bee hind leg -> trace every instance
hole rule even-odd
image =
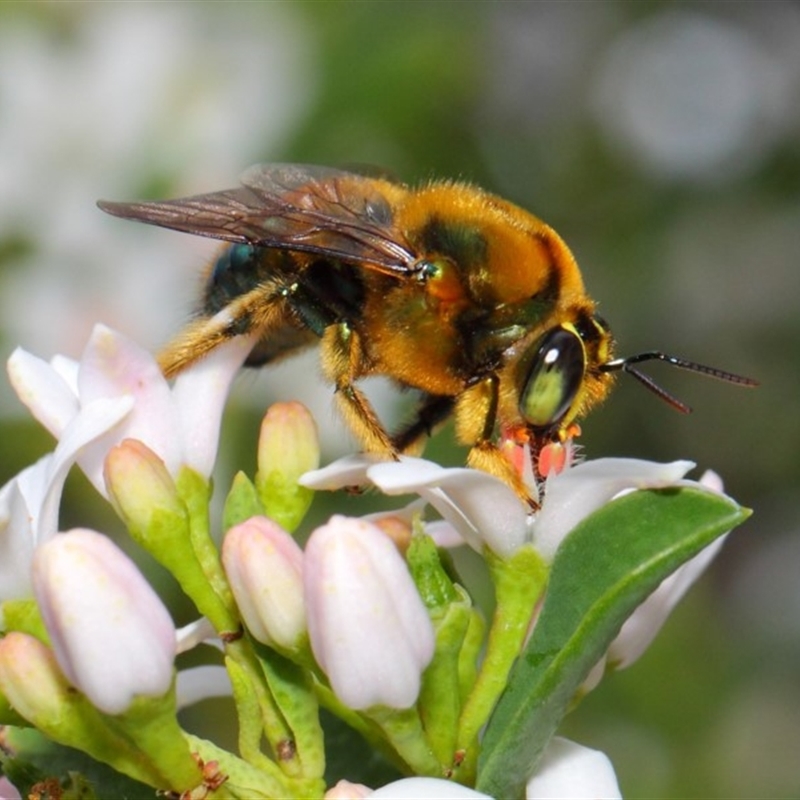
[[[214,315],[197,318],[188,324],[158,355],[159,366],[166,377],[173,377],[204,357],[221,345],[238,336],[257,335],[260,339],[287,323],[289,311],[279,286],[272,284],[263,284],[234,300]]]
[[[398,452],[413,455],[418,455],[423,451],[427,438],[431,436],[435,429],[452,414],[455,403],[454,398],[447,396],[425,394],[416,412],[415,418],[407,425],[392,436],[392,442]]]

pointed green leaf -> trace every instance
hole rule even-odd
[[[581,523],[565,539],[554,560],[545,602],[533,633],[511,675],[484,735],[477,788],[494,797],[524,797],[524,786],[590,669],[600,660],[630,614],[671,573],[723,533],[742,522],[751,513],[728,498],[695,488],[637,491],[609,503]]]

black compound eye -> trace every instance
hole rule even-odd
[[[570,408],[584,379],[586,359],[583,343],[576,331],[560,326],[548,332],[541,341],[520,397],[519,410],[525,421],[533,427],[547,428],[557,424]]]

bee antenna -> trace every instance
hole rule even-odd
[[[680,369],[702,374],[729,383],[746,387],[754,387],[759,385],[758,381],[732,373],[687,360],[658,351],[650,351],[620,359],[616,359],[601,365],[600,369],[604,372],[623,371],[631,375],[670,406],[682,413],[691,413],[691,408],[660,386],[649,376],[633,366],[645,361],[656,360],[662,361]]]

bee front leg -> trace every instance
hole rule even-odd
[[[366,451],[389,457],[396,458],[397,451],[390,437],[365,395],[355,387],[354,381],[368,373],[366,360],[357,334],[344,323],[327,328],[322,341],[322,365],[326,376],[336,387],[335,399],[338,408],[348,426]]]
[[[467,460],[469,466],[483,471],[500,479],[509,485],[523,501],[535,510],[539,508],[539,503],[532,497],[519,472],[493,441],[498,401],[498,381],[497,376],[491,375],[470,387],[457,398],[455,412],[456,433],[459,441],[463,444],[471,445]]]

